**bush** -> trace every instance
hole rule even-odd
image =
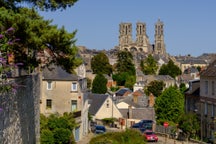
[[[91,139],[90,144],[145,144],[145,139],[139,131],[132,129],[127,129],[126,131],[118,132],[110,132],[100,135],[97,136]]]

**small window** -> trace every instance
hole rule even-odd
[[[207,115],[208,113],[208,105],[209,104],[205,103],[205,107],[204,111],[205,113],[203,114]]]
[[[72,112],[77,110],[77,100],[71,100],[71,110]]]
[[[71,91],[77,91],[77,83],[73,82],[71,86]]]
[[[47,83],[47,90],[52,90],[52,83],[53,82],[49,81]]]
[[[215,84],[213,80],[212,83],[212,95],[215,95]]]
[[[46,102],[46,109],[51,109],[52,107],[52,100],[51,99],[47,99]]]
[[[107,100],[107,108],[109,108],[109,100]]]
[[[205,81],[205,94],[208,94],[208,81]]]

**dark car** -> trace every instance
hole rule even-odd
[[[151,120],[142,120],[137,123],[134,124],[134,126],[133,124],[131,128],[138,129],[143,133],[144,131],[148,130],[152,130],[153,125],[153,121]]]
[[[95,128],[95,134],[102,134],[106,132],[106,130],[105,126],[101,125],[96,125]]]

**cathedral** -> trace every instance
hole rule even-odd
[[[119,28],[119,44],[116,48],[118,49],[116,50],[126,50],[131,52],[135,52],[148,54],[165,55],[166,53],[165,45],[164,41],[163,24],[159,19],[155,25],[155,36],[154,34],[155,41],[154,39],[154,44],[150,44],[149,39],[146,33],[146,25],[145,23],[137,22],[136,27],[136,38],[135,42],[132,38],[132,24],[130,23],[120,23]]]

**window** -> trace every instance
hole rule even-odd
[[[205,81],[205,94],[208,94],[208,81]]]
[[[47,83],[47,90],[52,90],[52,83],[53,82],[49,81]]]
[[[107,100],[107,108],[109,108],[109,100]]]
[[[214,112],[215,114],[214,109],[214,105],[212,104],[211,116],[214,117]]]
[[[208,113],[208,104],[206,102],[204,106],[205,106],[205,110],[204,108],[205,112],[204,114],[207,115]]]
[[[46,102],[46,109],[51,109],[52,107],[52,100],[51,99],[47,99]]]
[[[73,82],[71,86],[71,91],[77,91],[77,83]]]
[[[212,95],[216,94],[215,93],[215,84],[213,80],[212,82]]]
[[[77,110],[77,100],[71,100],[71,110],[72,112]]]

